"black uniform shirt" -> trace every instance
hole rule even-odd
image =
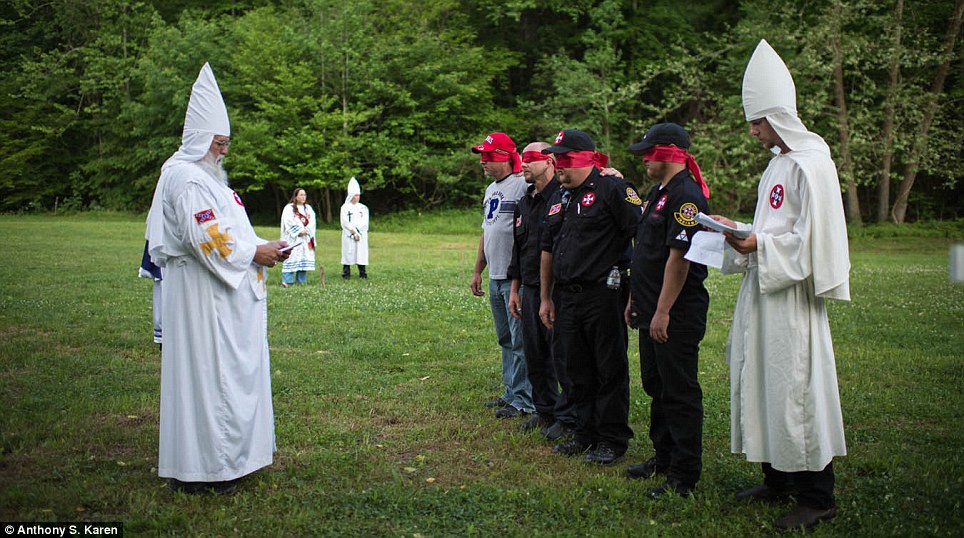
[[[526,193],[516,206],[514,214],[514,241],[511,262],[508,271],[508,278],[521,280],[522,285],[538,289],[540,284],[540,267],[541,261],[540,234],[547,209],[547,201],[560,187],[559,182],[552,178],[545,186],[541,192],[537,193],[534,185],[530,185]]]
[[[542,251],[552,252],[552,266],[554,281],[559,284],[604,282],[613,266],[619,266],[620,258],[624,256],[635,232],[641,215],[642,202],[634,188],[618,178],[601,176],[598,169],[594,168],[583,184],[571,191],[563,188],[559,189],[549,201],[541,241]]]
[[[658,184],[649,192],[644,203],[642,219],[636,237],[631,273],[631,286],[633,302],[639,315],[640,326],[647,326],[655,312],[663,282],[665,266],[672,248],[688,250],[694,234],[701,229],[696,220],[697,212],[708,213],[708,204],[700,188],[692,178],[688,170],[683,170],[672,178],[662,190]],[[669,330],[705,330],[709,297],[703,283],[707,275],[706,265],[690,262],[687,278],[679,295],[670,311]]]

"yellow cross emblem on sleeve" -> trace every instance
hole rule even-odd
[[[216,223],[210,226],[206,229],[206,233],[211,237],[210,241],[203,242],[199,245],[206,256],[216,249],[221,258],[225,258],[232,253],[232,249],[227,244],[233,239],[225,232],[220,231]]]

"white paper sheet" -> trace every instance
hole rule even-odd
[[[723,259],[724,238],[723,234],[719,233],[704,231],[699,231],[694,235],[689,249],[684,257],[690,261],[719,269],[722,267]]]
[[[701,212],[699,212],[696,219],[699,223],[706,227],[719,232],[730,232],[735,237],[739,239],[744,239],[750,236],[750,231],[743,231],[727,226],[720,222],[713,219],[707,215]]]

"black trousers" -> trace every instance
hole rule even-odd
[[[785,472],[776,470],[768,463],[762,463],[765,485],[772,489],[786,491],[793,493],[798,505],[821,510],[830,508],[836,505],[833,493],[835,478],[831,461],[822,471]]]
[[[532,387],[532,398],[537,413],[549,420],[557,420],[571,427],[576,424],[571,404],[566,396],[566,392],[560,392],[559,386],[571,386],[564,368],[556,363],[551,347],[552,332],[543,325],[539,316],[539,310],[541,305],[540,290],[533,286],[522,286],[519,291],[522,308],[522,320],[523,340],[528,378]]]
[[[575,440],[588,445],[606,441],[619,454],[624,453],[633,434],[628,424],[629,400],[629,385],[628,364],[622,318],[623,306],[619,306],[619,292],[600,284],[581,288],[556,286],[554,290],[555,320],[552,343],[553,355],[565,365],[571,385],[571,391],[564,386],[576,415]]]
[[[660,344],[650,338],[647,329],[641,326],[649,323],[641,320],[639,343],[642,384],[645,391],[652,399],[649,434],[656,453],[657,468],[666,471],[667,477],[676,479],[690,487],[694,487],[701,475],[703,410],[701,389],[698,379],[698,362],[699,344],[706,331],[669,332],[667,342]]]

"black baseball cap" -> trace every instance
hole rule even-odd
[[[590,136],[581,130],[573,129],[566,129],[559,132],[554,141],[554,145],[542,150],[543,154],[550,153],[559,154],[574,151],[595,151],[596,147]]]
[[[659,123],[650,128],[644,135],[641,141],[633,144],[629,147],[629,151],[635,154],[642,153],[654,146],[661,145],[672,145],[684,149],[690,148],[690,138],[687,132],[680,125],[673,123]]]

